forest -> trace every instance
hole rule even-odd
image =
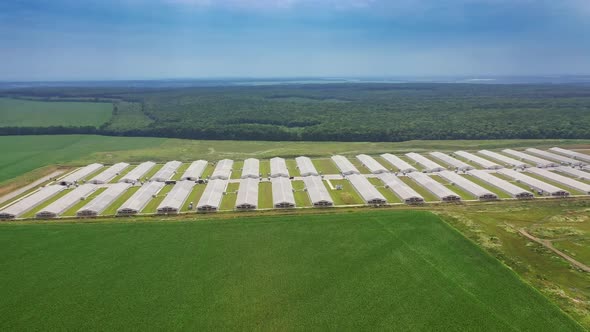
[[[519,85],[465,84],[403,84],[364,83],[360,84],[318,84],[173,88],[125,88],[121,87],[73,88],[43,87],[0,90],[0,97],[40,100],[54,102],[89,100],[113,103],[113,114],[109,121],[99,126],[4,127],[0,123],[0,135],[47,134],[76,134],[85,133],[120,136],[140,136],[203,139],[294,141],[400,141],[419,139],[469,139],[590,138],[590,89],[589,85],[563,84]]]

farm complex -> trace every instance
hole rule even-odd
[[[533,149],[491,151],[485,150],[471,151],[416,153],[397,155],[387,153],[376,156],[361,154],[354,156],[335,155],[328,158],[313,159],[303,156],[292,159],[277,157],[266,160],[251,158],[241,161],[226,159],[218,161],[201,160],[186,162],[173,160],[163,164],[147,161],[134,165],[122,162],[107,166],[95,163],[73,170],[3,204],[0,208],[0,219],[82,217],[153,214],[174,214],[196,212],[239,211],[267,209],[320,208],[344,206],[376,206],[512,199],[559,198],[590,195],[590,155],[556,147],[548,150]]]

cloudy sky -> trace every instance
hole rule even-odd
[[[590,0],[19,0],[0,1],[0,80],[125,79],[230,77],[338,76],[514,75],[590,74]]]

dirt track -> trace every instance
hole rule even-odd
[[[519,229],[519,233],[527,238],[544,246],[566,260],[573,265],[582,270],[590,274],[590,268],[584,264],[574,259],[563,252],[556,248],[552,245],[551,241],[547,240],[540,239],[531,235],[525,229]]]

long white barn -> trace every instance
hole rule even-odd
[[[309,196],[311,202],[314,207],[326,207],[334,205],[333,199],[325,186],[320,176],[307,176],[303,178],[305,186],[307,192]]]
[[[77,216],[81,217],[96,216],[100,214],[109,206],[128,190],[132,185],[128,183],[123,182],[111,185],[108,188],[79,210],[77,212]]]
[[[288,178],[290,176],[287,167],[286,162],[284,158],[276,157],[270,159],[270,178],[284,177]]]
[[[571,176],[573,176],[579,179],[586,180],[590,180],[590,173],[586,172],[582,170],[566,166],[561,166],[554,169],[556,170],[556,171],[567,174]]]
[[[354,174],[349,175],[345,178],[350,181],[350,182],[358,194],[359,194],[366,204],[373,205],[382,205],[387,203],[387,201],[383,195],[373,186],[367,178],[362,175]]]
[[[156,166],[156,163],[155,163],[151,161],[147,161],[140,164],[132,170],[123,176],[119,181],[120,182],[132,183],[141,182],[141,178],[145,176],[152,168]]]
[[[409,177],[421,186],[429,191],[433,194],[440,200],[444,202],[452,202],[461,201],[461,197],[440,183],[433,179],[429,176],[423,173],[417,172],[413,172],[406,175]]]
[[[103,167],[103,165],[98,163],[93,163],[82,168],[70,174],[59,180],[59,184],[64,185],[71,185],[80,181],[91,174],[97,171]]]
[[[229,180],[232,172],[233,162],[234,164],[233,160],[226,159],[222,159],[224,160],[219,161],[216,166],[211,176],[211,180],[219,179],[224,180]]]
[[[383,173],[376,176],[390,189],[390,190],[406,204],[419,204],[424,202],[424,198],[418,193],[395,175],[390,173]]]
[[[346,157],[339,155],[335,155],[331,157],[332,161],[334,162],[336,166],[343,175],[360,174],[360,172]]]
[[[109,182],[118,175],[124,170],[131,165],[128,165],[130,164],[124,162],[120,162],[111,166],[90,180],[89,182],[95,184],[104,184]]]
[[[257,209],[258,205],[259,183],[259,179],[249,178],[245,178],[240,180],[240,184],[236,200],[236,204],[235,208],[238,210],[252,210]]]
[[[417,153],[411,152],[406,154],[406,156],[424,167],[426,172],[438,172],[446,169],[444,167],[429,159]]]
[[[467,172],[467,173],[507,193],[514,198],[521,199],[531,199],[535,196],[530,192],[525,190],[520,187],[513,184],[503,179],[501,179],[485,171],[481,170],[471,170]]]
[[[588,155],[581,153],[561,148],[557,147],[554,147],[549,149],[549,150],[569,157],[574,159],[583,161],[587,163],[590,163],[590,155]]]
[[[199,160],[192,162],[190,166],[188,167],[184,173],[181,178],[181,180],[186,180],[195,181],[200,179],[202,175],[208,164],[209,163],[205,160]]]
[[[85,199],[98,188],[96,185],[87,183],[89,184],[83,184],[66,194],[36,213],[36,218],[55,218],[65,212],[79,202]]]
[[[273,204],[275,208],[291,208],[295,207],[295,201],[292,184],[288,178],[284,177],[277,177],[271,179],[272,186],[272,190]]]
[[[454,172],[450,171],[442,171],[437,174],[446,180],[468,192],[476,198],[480,200],[495,200],[499,197],[494,193],[469,180]]]
[[[569,196],[569,192],[547,183],[514,170],[510,169],[499,169],[498,173],[509,177],[517,181],[525,184],[529,186],[534,190],[543,195],[547,195],[557,197],[565,197]]]
[[[253,158],[249,158],[244,161],[244,162],[242,170],[241,179],[251,178],[254,179],[259,179],[260,177],[260,161],[257,159]]]
[[[396,168],[401,172],[403,173],[407,173],[417,171],[417,169],[402,159],[394,155],[389,153],[386,153],[381,155],[381,157]]]
[[[295,158],[296,163],[300,173],[302,177],[312,176],[316,176],[320,174],[319,173],[313,164],[311,159],[307,157],[303,156],[302,156]]]
[[[182,164],[182,162],[178,161],[169,161],[160,169],[154,174],[150,180],[151,181],[164,182],[170,180],[174,175],[177,170]]]
[[[510,149],[505,149],[501,151],[512,156],[528,162],[532,163],[538,167],[542,167],[542,168],[559,166],[559,164],[551,161],[534,156],[526,153]]]
[[[479,150],[478,153],[490,158],[497,160],[509,166],[517,168],[527,168],[532,166],[528,164],[519,160],[500,154],[499,153],[487,150]]]
[[[368,155],[364,154],[360,154],[355,157],[361,162],[361,164],[364,166],[372,173],[375,174],[387,173],[388,171],[387,169],[372,157]]]
[[[187,180],[177,182],[171,190],[162,201],[157,208],[157,212],[160,214],[178,214],[181,210],[183,205],[186,201],[193,189],[196,182]]]
[[[158,194],[165,185],[165,182],[160,182],[154,181],[147,183],[140,188],[118,209],[117,213],[121,215],[130,215],[139,213],[148,203],[154,197]]]
[[[474,167],[462,161],[440,152],[430,152],[429,154],[435,158],[436,158],[456,169],[463,171],[474,169]]]
[[[494,162],[465,151],[456,151],[455,154],[464,158],[471,162],[472,162],[481,166],[485,168],[486,169],[492,169],[490,170],[503,168],[504,167]]]
[[[586,165],[587,163],[583,161],[567,157],[554,153],[534,148],[527,148],[525,151],[535,155],[555,161],[565,165],[580,166]]]
[[[61,185],[50,185],[40,189],[34,193],[10,205],[1,211],[0,212],[0,219],[11,219],[16,218],[22,215],[38,206],[49,199],[53,197],[62,191],[66,189],[66,187]]]
[[[210,212],[219,211],[220,205],[228,184],[228,180],[222,179],[211,179],[208,183],[197,205],[197,210],[201,212]]]
[[[590,194],[590,185],[568,177],[555,173],[545,169],[534,168],[530,168],[528,171],[531,173],[538,175],[542,177],[558,183],[565,186],[584,192],[586,194]]]

